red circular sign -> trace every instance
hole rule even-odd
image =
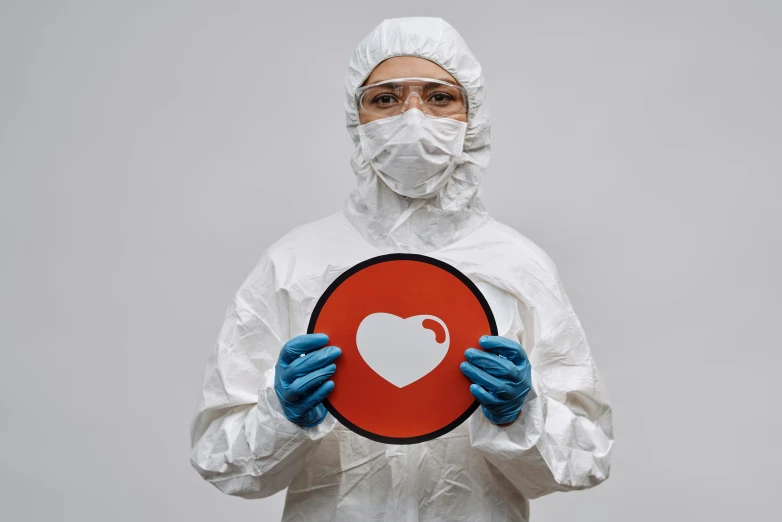
[[[497,335],[496,323],[487,302],[476,286],[458,270],[444,262],[425,256],[413,254],[389,254],[367,260],[345,271],[321,296],[311,316],[307,333],[326,333],[330,344],[343,349],[333,379],[335,387],[323,405],[344,425],[373,441],[395,444],[411,444],[433,439],[453,429],[469,417],[478,405],[469,391],[470,382],[460,371],[465,349],[472,347],[480,349],[478,342],[481,335]]]

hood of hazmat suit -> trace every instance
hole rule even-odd
[[[514,230],[490,218],[477,193],[490,157],[490,126],[481,67],[457,31],[438,18],[407,18],[382,21],[359,45],[350,59],[346,83],[347,128],[356,146],[351,162],[358,182],[339,213],[296,228],[270,247],[241,287],[228,310],[217,345],[208,362],[201,400],[192,428],[192,465],[204,478],[225,493],[248,498],[266,497],[288,487],[283,521],[528,521],[529,500],[553,492],[586,489],[608,478],[613,437],[610,406],[581,325],[572,308],[552,260],[532,242]],[[479,408],[464,424],[440,438],[416,445],[389,445],[368,440],[348,430],[331,416],[314,428],[301,428],[285,419],[274,391],[274,367],[283,343],[305,331],[318,298],[341,273],[363,260],[393,251],[425,254],[455,266],[479,287],[489,303],[497,322],[498,334],[519,341],[529,354],[534,384],[515,423],[502,427],[491,424]],[[380,62],[394,56],[425,57],[448,71],[468,91],[469,113],[462,157],[448,180],[431,199],[401,197],[383,183],[361,152],[354,93]]]

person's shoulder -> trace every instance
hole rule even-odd
[[[526,291],[530,293],[536,292],[530,287],[544,288],[562,299],[560,278],[555,262],[539,245],[516,229],[492,219],[485,225],[472,234],[475,238],[467,248],[472,250],[471,257],[479,256],[480,267],[493,277],[502,279],[511,277],[524,287],[529,286]]]
[[[300,225],[289,231],[269,247],[267,251],[271,257],[277,257],[292,251],[301,252],[330,250],[338,242],[344,242],[354,236],[358,236],[358,232],[354,230],[341,211],[326,217]]]
[[[291,282],[323,272],[324,266],[340,264],[338,259],[342,250],[351,250],[348,245],[352,242],[353,228],[340,211],[320,219],[314,220],[295,227],[266,248],[241,287],[251,289],[262,287],[277,288],[288,286]]]
[[[259,264],[274,272],[277,285],[283,287],[303,279],[313,277],[323,277],[326,272],[343,270],[356,263],[358,258],[372,257],[373,253],[360,234],[347,219],[341,211],[329,216],[300,225],[287,233],[269,247],[264,254]]]
[[[502,250],[504,256],[516,263],[528,268],[536,267],[541,270],[555,274],[557,270],[553,259],[534,241],[510,226],[492,219],[478,231],[479,241],[485,244],[482,248]]]

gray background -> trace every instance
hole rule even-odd
[[[778,511],[780,396],[771,379],[780,371],[780,232],[782,4],[778,1],[407,2],[215,2],[4,1],[0,3],[0,108],[1,316],[0,518],[7,520],[279,520],[284,495],[250,502],[221,495],[190,468],[188,426],[197,403],[204,367],[232,295],[270,243],[293,227],[336,211],[355,180],[348,162],[352,147],[344,127],[342,82],[350,53],[362,37],[386,16],[442,15],[460,31],[484,66],[493,114],[493,161],[482,192],[492,215],[532,238],[555,259],[613,398],[617,442],[611,479],[595,490],[549,496],[532,503],[533,521],[769,520]]]

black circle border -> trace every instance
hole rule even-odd
[[[321,310],[331,295],[342,283],[355,274],[368,267],[385,262],[403,260],[422,262],[435,266],[448,272],[457,278],[470,289],[481,305],[488,319],[492,336],[497,336],[497,329],[496,322],[490,307],[484,296],[473,282],[455,267],[437,259],[425,255],[406,253],[394,253],[377,256],[358,263],[344,272],[333,282],[329,286],[319,299],[311,315],[306,333],[312,334]],[[345,418],[331,403],[327,398],[322,402],[328,412],[352,431],[374,441],[389,444],[414,444],[428,441],[434,439],[451,431],[468,419],[478,407],[479,403],[475,401],[455,420],[446,426],[430,433],[413,437],[391,437],[375,434],[357,426]]]

